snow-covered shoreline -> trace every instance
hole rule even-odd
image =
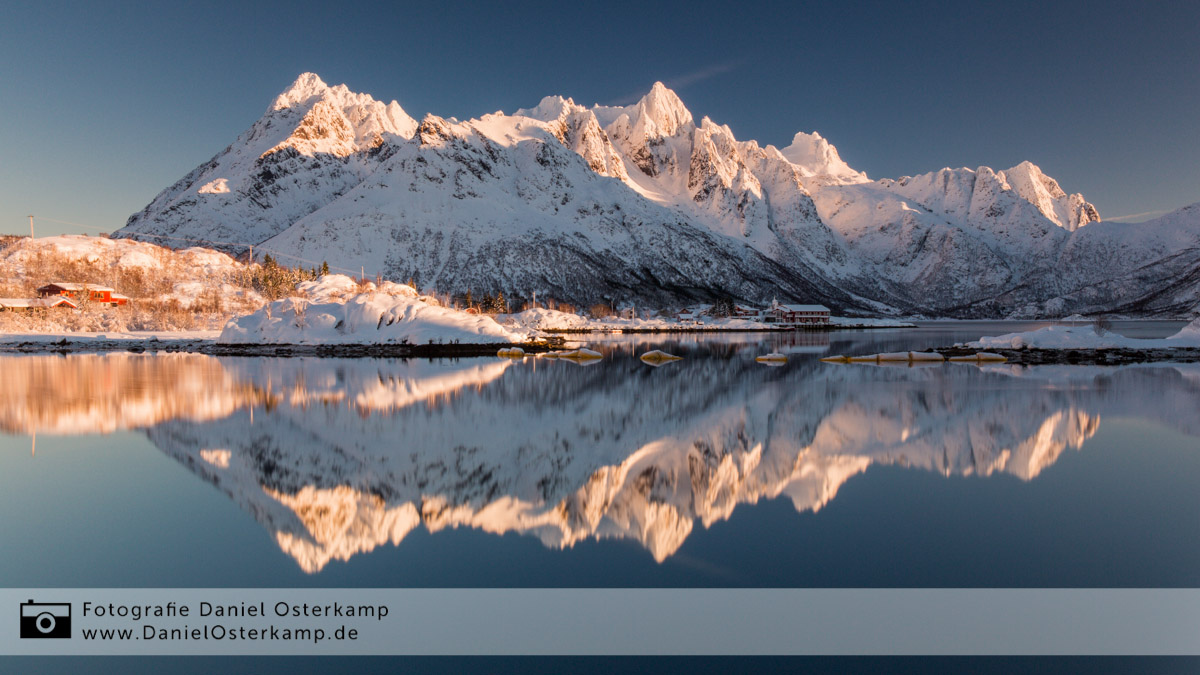
[[[496,319],[503,325],[516,329],[549,333],[664,333],[697,332],[774,332],[798,330],[794,327],[731,317],[725,318],[706,317],[686,322],[671,318],[623,318],[619,317],[591,318],[572,313],[542,308],[536,308],[517,313],[496,315]],[[916,327],[913,323],[897,319],[871,318],[830,317],[829,324],[804,327],[799,330],[826,330],[892,328],[907,328]]]
[[[966,343],[966,347],[979,349],[1000,348],[1008,349],[1089,350],[1131,349],[1138,350],[1200,348],[1200,319],[1195,319],[1177,333],[1165,338],[1130,338],[1107,330],[1097,330],[1091,325],[1054,325],[1035,330],[983,337],[978,340]]]
[[[26,332],[0,333],[0,347],[20,343],[42,343],[49,344],[74,343],[81,344],[111,342],[136,343],[215,342],[221,331],[197,330],[190,331],[112,331],[102,332],[96,331],[74,332]]]
[[[411,286],[389,282],[362,284],[344,275],[327,275],[317,280],[298,284],[297,291],[304,297],[292,297],[274,302],[254,312],[230,321],[217,339],[217,344],[306,344],[319,345],[342,344],[396,344],[401,345],[466,344],[518,344],[530,341],[530,334],[501,326],[492,317],[441,306],[435,298],[421,295]]]

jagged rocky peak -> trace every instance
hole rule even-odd
[[[583,109],[570,98],[565,98],[561,96],[553,95],[544,97],[534,108],[517,110],[513,115],[527,117],[545,122],[559,120],[574,109]]]
[[[608,136],[600,126],[594,114],[590,111],[581,108],[571,111],[555,123],[561,126],[562,140],[586,161],[591,169],[599,174],[626,180],[628,176],[620,156],[613,146]]]
[[[345,157],[358,149],[355,143],[356,135],[353,127],[340,108],[327,100],[321,99],[314,104],[304,116],[289,137],[263,154],[264,157],[288,148],[292,148],[301,154],[310,155],[324,153]]]
[[[601,122],[611,120],[604,129],[614,144],[624,154],[645,174],[651,177],[675,173],[690,162],[690,135],[696,128],[691,114],[676,94],[657,81],[649,92],[636,104],[623,108],[606,108],[598,106],[592,110]]]
[[[810,133],[796,132],[791,145],[779,151],[787,160],[798,167],[804,176],[827,176],[837,183],[847,184],[869,182],[866,174],[853,169],[841,159],[837,149],[818,133],[814,131]]]
[[[647,138],[658,136],[673,136],[681,129],[685,129],[693,124],[693,117],[676,93],[668,88],[660,82],[656,82],[651,89],[635,106],[634,130],[643,129]]]
[[[1100,217],[1096,208],[1085,200],[1081,194],[1068,195],[1054,179],[1044,174],[1038,166],[1028,161],[1025,161],[1001,173],[1006,181],[1019,196],[1036,206],[1049,220],[1069,231],[1074,231],[1090,222],[1099,221]]]
[[[693,148],[687,186],[694,191],[704,184],[715,180],[715,184],[728,188],[732,186],[734,177],[744,166],[734,138],[728,127],[717,125],[705,116],[700,125],[693,132],[692,144]]]
[[[415,132],[422,145],[440,145],[444,142],[453,138],[454,133],[450,122],[444,118],[429,113],[422,120]]]
[[[1071,231],[1099,219],[1098,211],[1079,194],[1067,195],[1055,180],[1045,175],[1040,168],[1028,161],[1005,171],[996,171],[987,166],[954,169],[944,168],[938,171],[914,176],[906,176],[896,180],[882,179],[878,184],[918,203],[928,209],[954,217],[963,217],[969,224],[990,229],[1001,223],[1022,223]]]
[[[275,111],[305,106],[330,94],[330,87],[315,73],[307,72],[302,74],[286,89],[277,96],[267,110],[267,114]]]
[[[611,107],[597,106],[592,109],[611,136],[615,138],[628,139],[633,143],[657,140],[677,135],[681,132],[690,132],[694,125],[692,115],[677,95],[660,82],[656,82],[649,92],[635,104],[624,107]]]
[[[572,99],[559,96],[546,96],[534,108],[517,110],[513,117],[526,117],[546,123],[548,130],[585,160],[592,171],[602,175],[627,180],[628,176],[621,159],[593,111],[576,104]]]
[[[321,102],[341,111],[353,129],[355,143],[361,147],[371,147],[378,144],[384,134],[391,134],[411,139],[418,124],[395,100],[387,104],[376,100],[368,94],[351,92],[345,84],[330,87],[315,73],[304,73],[287,89],[277,96],[267,111],[268,116],[280,111],[306,114]]]

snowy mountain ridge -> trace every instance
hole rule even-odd
[[[698,122],[676,94],[659,82],[634,105],[585,107],[559,96],[544,97],[535,107],[461,122],[429,114],[418,122],[393,101],[389,105],[307,73],[273,100],[266,113],[226,149],[167,189],[127,223],[117,236],[202,239],[238,253],[250,244],[308,264],[314,261],[377,273],[450,292],[502,292],[509,297],[553,297],[582,305],[598,301],[673,304],[725,295],[755,302],[778,298],[822,302],[840,311],[965,316],[1032,316],[1102,311],[1142,315],[1192,315],[1200,301],[1200,217],[1193,211],[1138,225],[1097,227],[1100,214],[1082,195],[1069,193],[1029,161],[1003,171],[961,168],[875,181],[846,164],[831,143],[817,133],[797,133],[785,149],[736,139],[730,128],[703,117]]]

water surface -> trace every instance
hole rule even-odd
[[[432,360],[215,358],[198,354],[0,356],[6,386],[0,392],[0,572],[9,586],[1191,586],[1200,584],[1200,451],[1200,366],[1163,364],[1120,368],[943,364],[923,367],[825,364],[820,355],[920,349],[1033,326],[956,321],[903,330],[679,336],[615,335],[588,340],[607,357],[589,365],[535,358]],[[1118,323],[1116,331],[1150,337],[1172,334],[1179,323]],[[686,357],[656,369],[636,358],[653,347]],[[758,364],[753,357],[772,350],[791,355],[781,368]]]

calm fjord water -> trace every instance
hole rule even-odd
[[[1200,366],[1163,364],[1122,368],[941,365],[914,368],[821,364],[820,355],[922,349],[1029,326],[962,322],[899,330],[817,333],[597,337],[588,341],[607,357],[591,366],[540,359],[391,360],[219,358],[197,355],[0,356],[5,382],[0,398],[0,573],[8,586],[1192,586],[1200,585]],[[1119,332],[1146,337],[1172,334],[1180,323],[1118,323]],[[686,358],[655,368],[636,359],[652,347]],[[786,365],[771,368],[752,359],[771,350],[791,354]]]

